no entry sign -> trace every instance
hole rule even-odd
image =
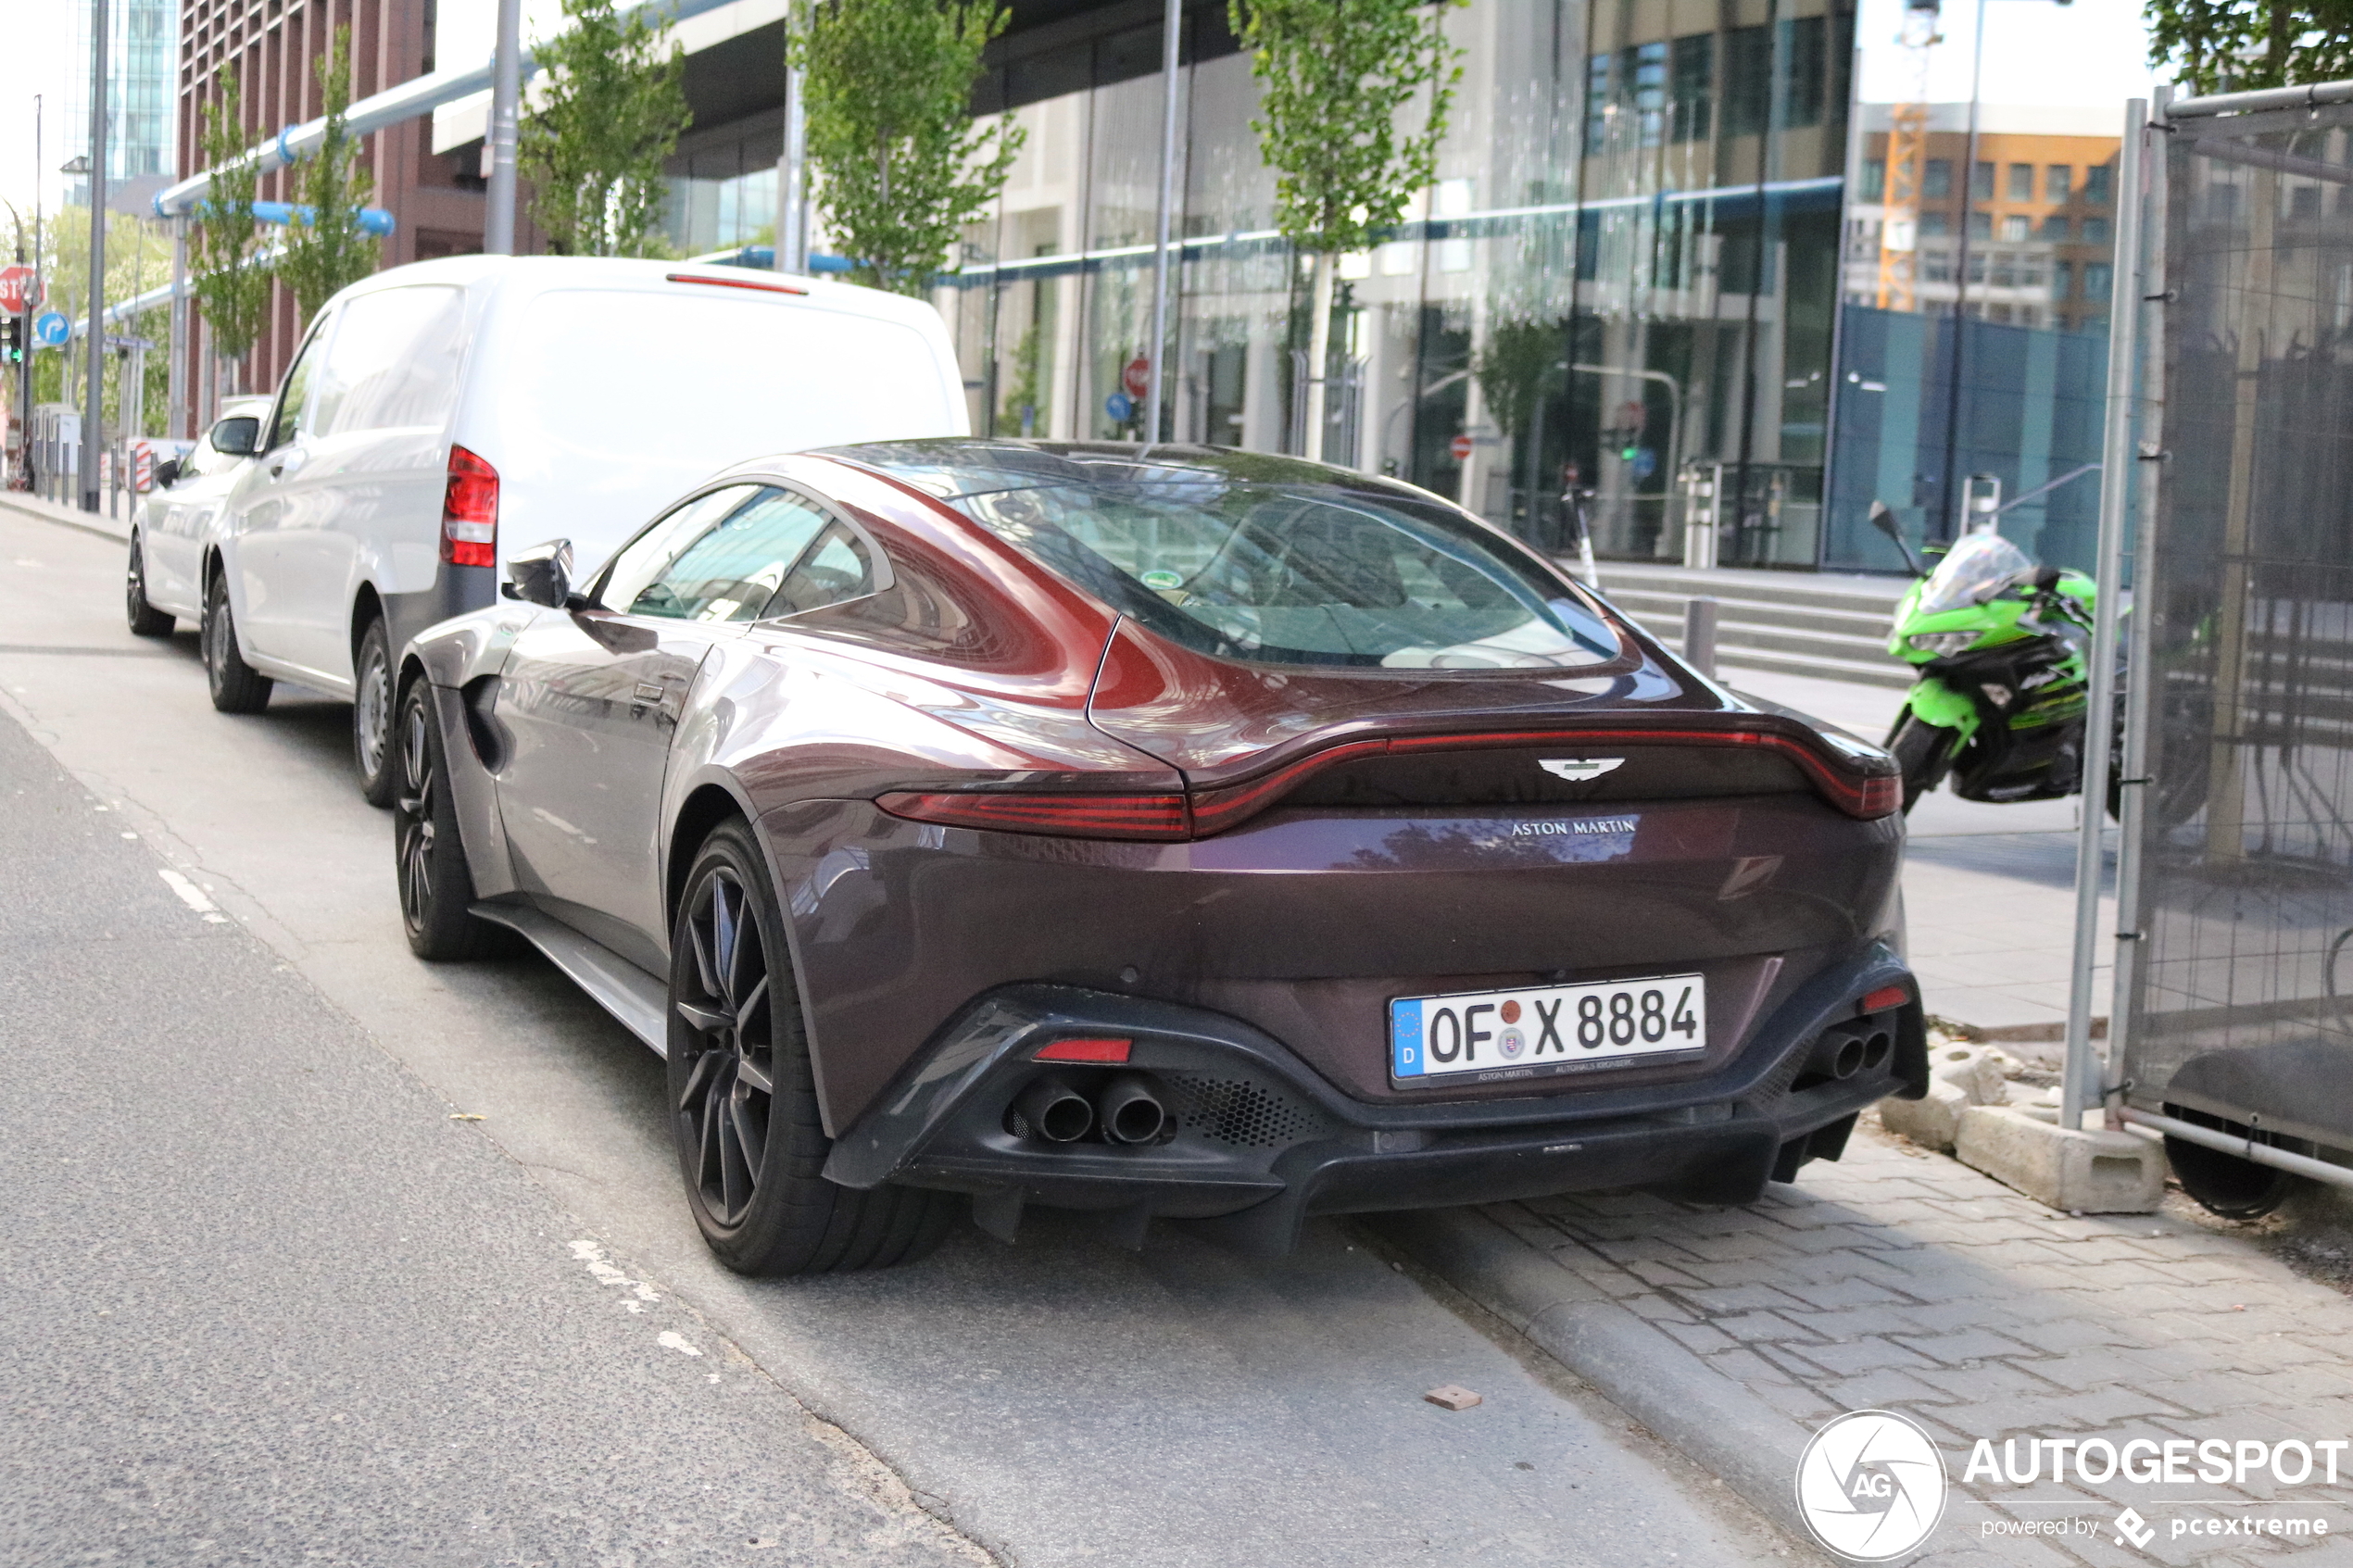
[[[1466,461],[1473,453],[1475,443],[1471,434],[1465,433],[1453,436],[1449,445],[1450,453],[1457,462]]]

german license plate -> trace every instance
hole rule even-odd
[[[1706,1043],[1705,976],[1689,973],[1632,980],[1403,998],[1390,1003],[1392,1077],[1401,1081],[1470,1074],[1491,1077],[1540,1076],[1621,1064],[1631,1059],[1661,1059],[1704,1051]]]

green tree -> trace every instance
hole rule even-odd
[[[261,256],[262,245],[253,211],[258,174],[245,157],[246,140],[237,78],[224,71],[218,95],[203,107],[202,153],[212,178],[205,199],[198,205],[190,236],[192,287],[199,310],[209,328],[214,353],[240,368],[267,320],[272,271]]]
[[[170,280],[173,248],[168,226],[162,222],[117,212],[107,214],[106,299],[119,304]],[[79,327],[86,319],[90,223],[86,207],[48,215],[39,240],[45,278],[45,309],[58,311]],[[145,427],[135,434],[163,435],[168,416],[169,308],[163,307],[109,323],[109,333],[148,338],[156,346],[145,355]],[[80,388],[87,362],[82,339],[77,335],[63,348],[31,348],[34,404],[67,402],[81,408]],[[105,358],[104,416],[111,429],[119,429],[124,356],[111,353]]]
[[[921,296],[965,226],[986,216],[1006,182],[1025,132],[1007,117],[986,128],[975,124],[968,105],[987,44],[1006,26],[1010,14],[993,0],[819,0],[807,29],[790,43],[793,62],[806,71],[808,157],[816,176],[815,199],[829,230],[854,260],[853,276],[872,285]]]
[[[560,254],[618,257],[669,254],[659,230],[666,192],[661,169],[692,117],[683,87],[684,52],[664,23],[636,13],[623,21],[611,0],[562,0],[569,28],[536,52],[547,83],[519,129],[518,171],[533,184],[532,215]]]
[[[2245,91],[2340,80],[2353,75],[2353,0],[2149,0],[2146,9],[2152,64],[2171,68],[2183,88],[2193,94]]]
[[[1436,154],[1461,71],[1461,53],[1442,36],[1442,11],[1463,0],[1229,0],[1229,15],[1263,89],[1262,116],[1252,121],[1265,163],[1277,172],[1276,227],[1295,247],[1315,257],[1310,327],[1306,457],[1322,458],[1337,254],[1365,248],[1381,232],[1398,224],[1413,194],[1435,180]],[[1428,114],[1418,131],[1400,130],[1403,112],[1427,92]]]
[[[1035,433],[1042,416],[1044,345],[1040,322],[1033,320],[1019,340],[1013,357],[1013,373],[1005,395],[1000,423],[1026,438]]]
[[[1486,345],[1475,357],[1473,369],[1488,409],[1507,437],[1516,440],[1531,429],[1540,397],[1552,383],[1563,359],[1566,333],[1562,322],[1529,318],[1498,320],[1491,326]]]
[[[320,147],[302,164],[297,185],[300,206],[308,208],[289,224],[276,270],[296,298],[298,312],[306,320],[338,291],[373,273],[380,262],[380,242],[360,228],[359,213],[372,193],[371,176],[358,166],[359,144],[348,129],[350,27],[337,27],[326,54],[313,64],[324,97],[324,128]]]

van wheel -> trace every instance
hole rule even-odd
[[[386,633],[381,616],[371,619],[360,638],[354,663],[353,739],[355,762],[361,793],[370,805],[384,808],[392,804],[396,783],[393,751],[393,696]]]
[[[801,1275],[891,1266],[925,1256],[943,1238],[955,1212],[950,1195],[893,1186],[859,1190],[837,1185],[821,1174],[831,1145],[823,1132],[798,990],[764,856],[746,825],[731,821],[716,829],[695,854],[674,924],[669,993],[668,1081],[673,1135],[692,1213],[708,1245],[729,1269],[749,1275]]]
[[[159,637],[170,634],[176,627],[175,617],[152,606],[145,592],[143,553],[140,540],[134,535],[130,545],[126,576],[126,608],[128,626],[132,634],[144,637]]]
[[[274,683],[250,668],[240,654],[224,573],[216,571],[208,582],[201,627],[201,641],[212,704],[220,712],[242,714],[258,712],[266,707]]]

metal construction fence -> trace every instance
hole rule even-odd
[[[2335,1164],[2353,1164],[2353,101],[2349,85],[2160,106],[2153,132],[2142,280],[2145,383],[2138,466],[2159,471],[2137,552],[2130,687],[2135,713],[2120,769],[2129,801],[2120,870],[2121,1049],[2108,1070],[2124,1106]]]

